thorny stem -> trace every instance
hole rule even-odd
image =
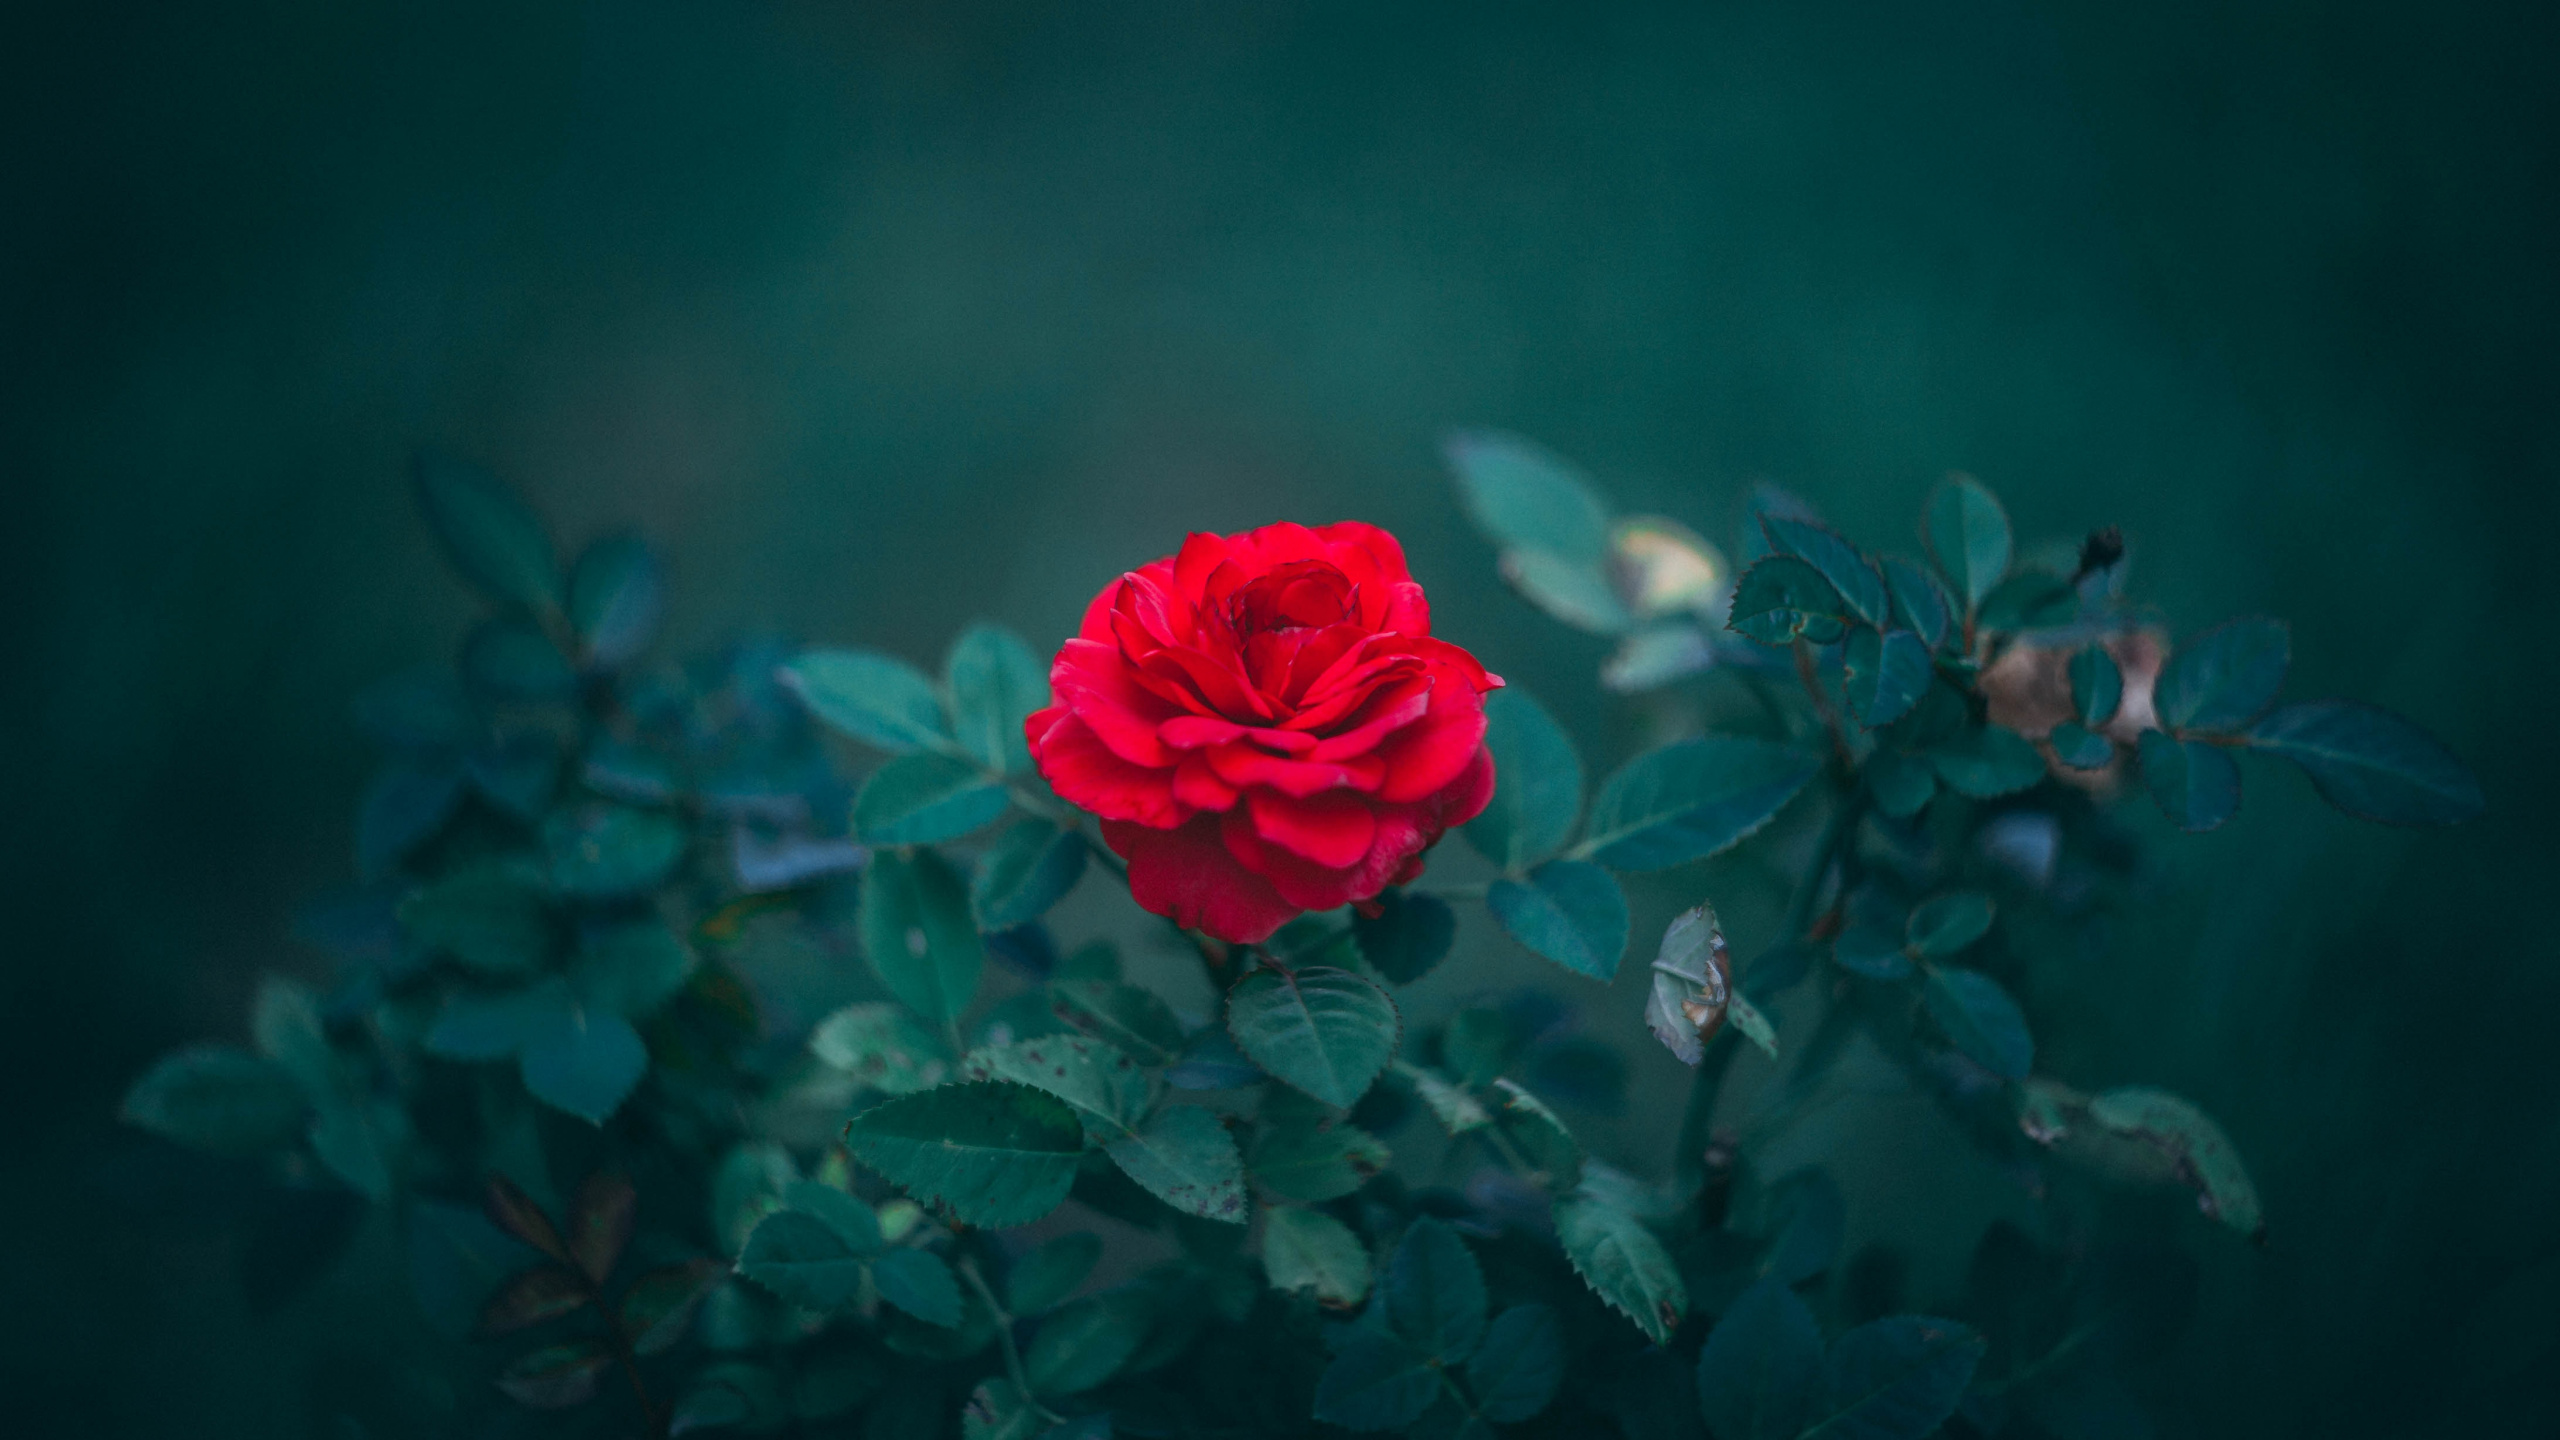
[[[1852,768],[1854,761],[1843,724],[1822,687],[1816,672],[1812,647],[1800,637],[1793,642],[1793,651],[1798,678],[1811,700],[1832,742],[1835,756],[1843,769]]]
[[[1043,1406],[1033,1396],[1012,1330],[1014,1318],[1003,1308],[982,1276],[973,1257],[962,1254],[956,1267],[996,1318],[996,1331],[1009,1378],[1036,1412],[1048,1423],[1059,1423],[1062,1417]]]

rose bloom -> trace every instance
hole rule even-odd
[[[1481,696],[1503,684],[1462,648],[1430,636],[1427,604],[1393,536],[1369,524],[1347,522],[1312,529],[1285,522],[1230,536],[1191,533],[1177,553],[1122,576],[1089,604],[1079,635],[1063,644],[1050,671],[1055,703],[1029,717],[1025,730],[1038,770],[1061,797],[1101,817],[1104,841],[1128,862],[1131,892],[1142,907],[1230,942],[1257,943],[1300,912],[1356,904],[1421,874],[1424,854],[1451,827],[1479,814],[1494,790]]]

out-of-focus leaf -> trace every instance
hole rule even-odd
[[[538,1258],[538,1254],[492,1224],[478,1209],[432,1200],[419,1200],[407,1208],[406,1241],[410,1284],[432,1330],[451,1339],[468,1335],[478,1322],[483,1304],[506,1278],[521,1271]]]
[[[1629,633],[1599,671],[1603,687],[1617,693],[1635,693],[1655,689],[1678,679],[1713,668],[1717,661],[1716,645],[1698,625],[1687,623],[1660,623]]]
[[[1810,1279],[1830,1269],[1846,1233],[1846,1204],[1840,1188],[1827,1171],[1816,1168],[1796,1172],[1777,1184],[1774,1197],[1774,1232],[1759,1273],[1791,1286]]]
[[[1952,1415],[1985,1351],[1985,1341],[1971,1328],[1954,1321],[1916,1315],[1886,1317],[1852,1329],[1834,1342],[1825,1360],[1823,1395],[1802,1435],[1806,1440],[1924,1440]]]
[[[1920,564],[1897,556],[1887,556],[1880,561],[1893,602],[1894,625],[1915,632],[1932,653],[1945,646],[1954,627],[1951,602],[1936,577]]]
[[[136,1081],[122,1100],[119,1116],[124,1122],[190,1147],[226,1154],[255,1154],[289,1145],[301,1136],[310,1102],[303,1088],[286,1068],[237,1046],[196,1043],[165,1055]]]
[[[642,806],[659,806],[671,803],[679,793],[679,779],[668,761],[650,751],[606,737],[593,741],[586,750],[580,778],[590,788],[607,797]]]
[[[1613,976],[1627,944],[1629,920],[1625,897],[1615,878],[1599,866],[1577,860],[1552,860],[1519,877],[1494,880],[1486,895],[1486,905],[1504,931],[1532,952],[1583,975],[1605,981]]]
[[[640,657],[657,630],[663,610],[664,586],[660,565],[648,546],[637,535],[614,535],[593,541],[577,559],[569,581],[568,617],[582,645],[586,668],[607,671],[620,669]]]
[[[668,1435],[683,1436],[698,1430],[735,1428],[758,1433],[778,1429],[792,1418],[779,1379],[768,1367],[750,1362],[733,1360],[712,1365],[700,1372],[669,1412]]]
[[[2248,746],[2299,764],[2324,800],[2350,815],[2393,825],[2438,825],[2458,823],[2478,815],[2485,806],[2480,784],[2466,767],[2430,735],[2397,715],[2367,705],[2335,700],[2287,706],[2264,717],[2245,734]]]
[[[1457,1233],[1439,1220],[1425,1217],[1412,1222],[1389,1259],[1381,1289],[1393,1331],[1425,1355],[1453,1365],[1473,1353],[1487,1326],[1487,1294],[1479,1265]]]
[[[1539,550],[1598,569],[1608,554],[1609,510],[1586,478],[1573,464],[1521,438],[1493,432],[1461,432],[1450,435],[1443,446],[1469,515],[1491,540],[1506,550]]]
[[[1483,1086],[1510,1066],[1527,1038],[1505,1011],[1480,1006],[1461,1009],[1443,1026],[1441,1045],[1443,1065],[1462,1085]]]
[[[1702,904],[1676,917],[1666,929],[1651,969],[1652,981],[1645,1020],[1654,1035],[1684,1064],[1695,1066],[1703,1059],[1705,1046],[1726,1019],[1731,998],[1729,954],[1713,906]]]
[[[892,1095],[914,1093],[940,1084],[950,1074],[951,1062],[942,1040],[900,1005],[874,1002],[851,1005],[830,1015],[815,1028],[810,1039],[810,1051],[822,1062],[851,1074],[867,1086]]]
[[[1524,1080],[1542,1094],[1568,1105],[1598,1113],[1617,1114],[1624,1108],[1628,1065],[1614,1046],[1596,1036],[1576,1035],[1541,1041],[1524,1055]]]
[[[1812,1410],[1822,1378],[1823,1344],[1814,1316],[1784,1281],[1772,1275],[1757,1282],[1717,1319],[1700,1354],[1696,1373],[1700,1410],[1717,1440],[1794,1440]]]
[[[1586,835],[1574,853],[1619,869],[1657,869],[1722,852],[1762,828],[1820,770],[1818,758],[1789,746],[1740,736],[1712,735],[1668,744],[1637,756],[1609,778],[1594,801]]]
[[[1312,1290],[1321,1304],[1342,1309],[1357,1304],[1369,1291],[1372,1265],[1365,1249],[1349,1229],[1327,1214],[1291,1206],[1266,1208],[1260,1253],[1266,1274],[1273,1288],[1285,1291]]]
[[[781,1193],[784,1208],[816,1218],[835,1232],[853,1254],[867,1258],[877,1256],[887,1244],[878,1213],[862,1200],[823,1180],[803,1180],[790,1183]]]
[[[647,1048],[628,1022],[617,1015],[572,1011],[529,1043],[519,1056],[524,1084],[537,1099],[598,1126],[613,1115],[647,1072]]]
[[[1687,1291],[1678,1268],[1660,1242],[1633,1216],[1585,1192],[1557,1197],[1552,1209],[1559,1241],[1574,1268],[1593,1292],[1612,1308],[1627,1316],[1657,1345],[1666,1343],[1687,1310]]]
[[[748,1142],[732,1147],[713,1170],[708,1218],[715,1241],[725,1253],[739,1250],[760,1218],[784,1207],[783,1195],[799,1180],[799,1170],[788,1151],[771,1142]]]
[[[2061,628],[2073,624],[2080,616],[2079,592],[2062,575],[2038,568],[2023,568],[2010,575],[1978,606],[1977,629],[1992,632],[2023,632]]]
[[[1464,828],[1470,845],[1509,872],[1521,872],[1554,854],[1570,836],[1582,808],[1582,764],[1569,739],[1535,700],[1518,686],[1508,686],[1486,698],[1486,743],[1495,764],[1496,789],[1484,812]]]
[[[2056,725],[2048,737],[2057,759],[2070,768],[2086,771],[2103,769],[2115,759],[2115,748],[2107,738],[2086,728],[2077,722],[2065,721]]]
[[[1995,915],[1994,901],[1978,891],[1953,891],[1934,896],[1915,909],[1906,923],[1905,938],[1912,951],[1923,959],[1944,959],[1965,950],[1987,933]]]
[[[680,1340],[697,1304],[718,1282],[728,1268],[719,1261],[701,1258],[642,1273],[624,1291],[617,1313],[625,1330],[633,1336],[634,1351],[645,1356],[664,1352]]]
[[[1904,934],[1864,922],[1851,922],[1834,941],[1834,960],[1843,968],[1872,979],[1897,980],[1912,974],[1913,962]]]
[[[1908,819],[1926,806],[1935,793],[1936,779],[1933,767],[1927,760],[1879,747],[1871,755],[1863,767],[1863,773],[1879,810],[1893,819]]]
[[[2077,651],[2069,661],[2068,670],[2075,712],[2084,726],[2093,728],[2104,726],[2114,718],[2121,704],[2123,685],[2121,671],[2113,657],[2103,646],[2094,644]]]
[[[1819,645],[1840,639],[1855,610],[1817,567],[1793,555],[1775,554],[1752,565],[1739,579],[1729,613],[1728,628],[1762,644],[1784,645],[1800,637]]]
[[[572,1408],[593,1396],[599,1378],[613,1361],[604,1341],[589,1339],[537,1350],[507,1367],[496,1380],[499,1389],[513,1399],[532,1408],[550,1410]]]
[[[1038,1316],[1063,1302],[1081,1286],[1102,1254],[1101,1238],[1086,1231],[1056,1237],[1015,1262],[1006,1279],[1005,1309],[1019,1318]]]
[[[756,1225],[739,1259],[738,1272],[788,1303],[815,1312],[828,1313],[848,1305],[860,1296],[865,1263],[835,1230],[817,1218],[797,1211],[785,1210],[768,1215]]]
[[[1511,1080],[1493,1081],[1493,1113],[1496,1126],[1530,1165],[1533,1173],[1524,1177],[1552,1191],[1568,1191],[1579,1183],[1583,1159],[1580,1147],[1557,1116],[1537,1097]]]
[[[2012,531],[2006,512],[1994,494],[1969,476],[1955,475],[1933,492],[1924,512],[1924,537],[1939,567],[1969,611],[1978,607],[2007,573],[2012,557]]]
[[[1084,1119],[1088,1132],[1104,1140],[1118,1139],[1138,1124],[1151,1099],[1147,1074],[1128,1056],[1102,1040],[1078,1033],[1031,1038],[975,1051],[962,1062],[963,1078],[1007,1080],[1041,1089],[1068,1103]]]
[[[1164,1072],[1165,1083],[1175,1088],[1196,1091],[1240,1088],[1258,1083],[1264,1073],[1236,1046],[1232,1036],[1221,1026],[1208,1024],[1187,1039],[1182,1052]]]
[[[1028,1396],[1011,1380],[998,1377],[979,1383],[962,1412],[962,1440],[1032,1440],[1041,1433],[1045,1421]]]
[[[576,1310],[588,1304],[592,1295],[581,1276],[558,1266],[542,1265],[522,1273],[493,1296],[481,1311],[479,1330],[486,1337],[506,1334]]]
[[[407,1130],[406,1113],[393,1101],[352,1095],[330,1094],[320,1099],[307,1136],[313,1152],[327,1170],[358,1193],[377,1203],[387,1202],[393,1196],[397,1154]]]
[[[1130,1133],[1105,1145],[1106,1152],[1125,1174],[1177,1211],[1206,1219],[1242,1225],[1251,1218],[1245,1194],[1243,1164],[1236,1143],[1213,1111],[1194,1106],[1170,1105],[1158,1109]]]
[[[2088,1101],[2089,1118],[2113,1131],[2145,1140],[2168,1154],[2199,1189],[2199,1203],[2204,1212],[2252,1239],[2263,1236],[2264,1222],[2259,1198],[2234,1145],[2212,1118],[2179,1096],[2152,1087],[2126,1087],[2098,1093]]]
[[[1318,1381],[1313,1408],[1314,1419],[1351,1430],[1367,1432],[1402,1430],[1415,1423],[1442,1393],[1441,1375],[1428,1356],[1394,1335],[1362,1334],[1338,1351]]]
[[[360,882],[373,885],[392,873],[409,853],[444,828],[461,798],[464,778],[463,765],[451,759],[423,759],[386,764],[370,781],[359,806],[356,842],[356,868]]]
[[[1029,1087],[998,1080],[944,1086],[888,1101],[857,1114],[847,1127],[846,1140],[855,1157],[920,1199],[944,1204],[964,1223],[992,1228],[1027,1224],[1056,1208],[1072,1185],[1085,1137],[1072,1109],[1054,1097]]]
[[[1846,689],[1850,705],[1860,726],[1871,729],[1886,725],[1909,713],[1927,691],[1934,674],[1930,648],[1911,630],[1897,629],[1882,632],[1862,627],[1850,635],[1845,648]]]
[[[1467,1366],[1467,1379],[1485,1419],[1501,1423],[1520,1423],[1543,1411],[1553,1399],[1564,1372],[1563,1326],[1551,1308],[1535,1302],[1512,1306],[1495,1317]]]
[[[972,763],[940,753],[922,752],[894,757],[867,778],[854,804],[853,819],[859,838],[874,846],[929,844],[954,839],[984,827],[1003,814],[1011,802],[1002,784],[990,779]]]
[[[1501,553],[1497,567],[1502,578],[1525,599],[1555,619],[1590,633],[1616,634],[1634,624],[1601,566],[1568,559],[1546,550],[1510,549]]]
[[[1144,987],[1120,981],[1064,980],[1052,982],[1047,990],[1055,1010],[1076,1028],[1105,1040],[1143,1065],[1163,1065],[1173,1060],[1185,1049],[1180,1024],[1164,1000]]]
[[[2028,789],[2041,780],[2046,772],[2042,756],[2018,732],[1999,725],[1986,724],[1966,730],[1934,747],[1929,757],[1939,777],[1951,790],[1976,799],[1996,798]]]
[[[538,879],[518,865],[497,862],[472,866],[443,877],[412,895],[399,906],[399,920],[411,941],[427,951],[444,953],[470,969],[486,975],[503,976],[533,971],[547,961],[553,937]]]
[[[1311,1204],[1332,1200],[1352,1193],[1385,1169],[1391,1158],[1387,1147],[1368,1132],[1345,1121],[1328,1122],[1312,1114],[1288,1115],[1275,1122],[1266,1111],[1266,1127],[1255,1145],[1249,1162],[1254,1178],[1280,1197]]]
[[[483,1210],[487,1218],[501,1230],[564,1265],[574,1264],[574,1257],[550,1218],[532,1197],[503,1173],[491,1173],[483,1189]]]
[[[1481,1103],[1465,1090],[1423,1068],[1397,1062],[1398,1073],[1411,1081],[1434,1116],[1453,1137],[1490,1124],[1492,1119]]]
[[[492,993],[457,988],[449,991],[437,1018],[423,1038],[423,1048],[432,1055],[459,1061],[487,1061],[512,1058],[565,1022],[576,1005],[568,986],[555,978],[525,989]]]
[[[539,519],[492,473],[480,465],[431,450],[418,456],[414,475],[420,506],[455,569],[492,599],[544,617],[556,616],[562,608],[562,583],[552,544]]]
[[[919,1249],[897,1248],[882,1254],[873,1263],[873,1277],[883,1299],[926,1323],[953,1329],[961,1324],[963,1315],[962,1294],[948,1264],[941,1257]]]
[[[2227,822],[2239,810],[2241,779],[2237,765],[2227,750],[2199,740],[2177,740],[2161,731],[2146,730],[2139,736],[2138,753],[2144,787],[2163,813],[2184,831],[2208,832]]]
[[[1891,625],[1891,601],[1884,579],[1875,566],[1837,534],[1815,522],[1764,515],[1762,525],[1778,555],[1792,555],[1810,564],[1845,602],[1851,615],[1868,626],[1880,628]]]
[[[438,666],[419,666],[391,675],[360,690],[349,707],[357,726],[372,739],[387,746],[410,751],[455,751],[468,748],[480,739],[484,728],[465,691],[452,674]]]
[[[1737,993],[1728,1000],[1732,1021],[1739,1032],[1769,1058],[1776,1059],[1778,1055],[1777,1033],[1774,1024],[1745,995]]]
[[[1679,522],[1658,516],[1639,516],[1618,520],[1610,529],[1607,569],[1620,600],[1637,619],[1648,620],[1683,612],[1704,615],[1713,610],[1731,579],[1732,569],[1719,550]]]
[[[600,1284],[614,1268],[630,1238],[636,1212],[637,1194],[628,1178],[615,1172],[598,1172],[584,1181],[571,1212],[570,1249],[581,1270]]]
[[[1150,1318],[1146,1297],[1133,1290],[1122,1290],[1071,1302],[1045,1319],[1024,1354],[1024,1372],[1034,1392],[1050,1397],[1080,1394],[1108,1381],[1131,1358],[1146,1335]]]
[[[1976,971],[1951,967],[1931,967],[1923,993],[1925,1005],[1931,1017],[1959,1050],[1995,1075],[2007,1080],[2024,1080],[2030,1072],[2034,1049],[2032,1037],[2017,1005],[1993,978]]]
[[[1344,1109],[1357,1102],[1392,1057],[1401,1034],[1401,1019],[1390,997],[1374,983],[1354,973],[1330,967],[1308,967],[1291,973],[1264,967],[1238,981],[1228,994],[1227,1026],[1238,1047],[1267,1072],[1327,1104]]]
[[[983,622],[970,627],[955,642],[944,663],[945,684],[951,698],[953,731],[961,746],[988,769],[1000,774],[1026,774],[1031,768],[1025,733],[1027,717],[1050,702],[1049,667],[1017,635],[1003,627]]]
[[[521,821],[536,822],[549,808],[557,792],[562,759],[556,739],[547,733],[536,731],[503,736],[473,749],[465,761],[465,771],[471,784],[491,805]]]
[[[260,1054],[287,1070],[315,1102],[335,1094],[339,1088],[336,1059],[324,1031],[316,996],[302,983],[272,974],[262,977],[252,1008],[251,1034]]]
[[[1376,897],[1376,915],[1355,913],[1351,928],[1362,958],[1382,978],[1394,984],[1410,984],[1428,974],[1448,953],[1454,940],[1456,920],[1451,906],[1436,896],[1390,887]]]
[[[859,924],[864,948],[874,970],[891,993],[932,1023],[953,1021],[967,1010],[977,990],[984,964],[984,948],[969,908],[966,879],[948,861],[929,849],[906,853],[885,851],[874,853],[863,877]]]
[[[2153,695],[2154,708],[2163,725],[2176,730],[2231,731],[2243,729],[2269,709],[2281,689],[2289,664],[2289,626],[2268,617],[2241,617],[2192,637],[2175,649],[2158,676]]]
[[[572,990],[582,1004],[633,1020],[645,1019],[684,990],[695,969],[695,956],[665,923],[652,919],[597,925],[584,933],[568,971]]]
[[[1037,920],[1072,890],[1086,870],[1090,848],[1081,834],[1063,829],[1045,819],[1027,817],[1003,831],[980,860],[971,885],[971,906],[982,931],[1004,930]]]
[[[932,682],[912,665],[887,655],[861,649],[824,649],[805,651],[781,669],[779,677],[827,727],[892,755],[950,744],[949,729]]]
[[[667,814],[605,803],[591,803],[556,809],[541,825],[553,885],[564,894],[593,899],[622,897],[653,889],[664,880],[684,856],[688,838],[682,824]]]
[[[461,657],[461,672],[473,692],[493,700],[534,703],[563,701],[575,694],[577,676],[552,640],[537,626],[519,618],[501,617],[482,622],[466,640]]]

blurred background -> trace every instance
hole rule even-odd
[[[2545,1384],[2560,1355],[2560,1054],[2547,1035],[2560,978],[2534,895],[2549,879],[2552,546],[2560,488],[2560,107],[2553,9],[2485,3],[1725,3],[1667,6],[811,3],[764,0],[192,6],[107,2],[19,12],[0,51],[0,470],[7,487],[7,957],[0,975],[0,1222],[15,1239],[0,1326],[0,1405],[41,1432],[312,1435],[367,1298],[329,1290],[253,1315],[212,1199],[157,1192],[111,1114],[132,1074],[181,1039],[234,1035],[259,970],[318,971],[289,933],[295,906],[347,879],[350,805],[370,762],[345,700],[380,675],[449,652],[473,611],[413,515],[405,463],[422,441],[482,456],[534,498],[567,542],[636,521],[670,557],[675,650],[762,629],[931,657],[974,615],[1054,639],[1100,583],[1197,529],[1359,516],[1401,534],[1445,632],[1546,697],[1592,753],[1613,761],[1638,737],[1589,679],[1604,651],[1503,592],[1435,457],[1449,425],[1505,427],[1579,458],[1619,500],[1725,537],[1750,480],[1787,484],[1863,540],[1906,548],[1926,488],[1960,468],[2000,489],[2029,537],[2125,526],[2137,585],[2182,632],[2249,609],[2292,618],[2296,695],[2353,694],[2417,717],[2470,760],[2491,811],[2459,832],[2393,833],[2343,819],[2270,769],[2224,833],[2157,848],[2157,887],[2037,1012],[2071,1037],[2045,1063],[2081,1085],[2164,1082],[2216,1112],[2252,1163],[2273,1224],[2263,1253],[2199,1222],[2174,1231],[2200,1263],[2198,1322],[2139,1381],[2162,1434],[2515,1433],[2560,1421]],[[1911,1147],[1849,1171],[1852,1238],[1913,1243],[1915,1304],[1962,1264],[1971,1179]],[[1659,1165],[1661,1117],[1633,1114],[1618,1159]],[[1637,1094],[1676,1108],[1676,1065],[1639,1054]],[[1638,943],[1693,895],[1643,894]]]

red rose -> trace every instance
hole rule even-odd
[[[1347,522],[1314,529],[1282,523],[1227,537],[1191,533],[1178,553],[1126,574],[1098,595],[1052,665],[1053,705],[1028,717],[1025,731],[1039,772],[1063,798],[1100,816],[1104,840],[1129,863],[1131,892],[1142,907],[1232,942],[1259,942],[1297,913],[1363,901],[1421,874],[1424,853],[1448,828],[1480,813],[1494,789],[1481,695],[1503,684],[1462,648],[1430,637],[1427,603],[1392,535],[1367,524]]]

